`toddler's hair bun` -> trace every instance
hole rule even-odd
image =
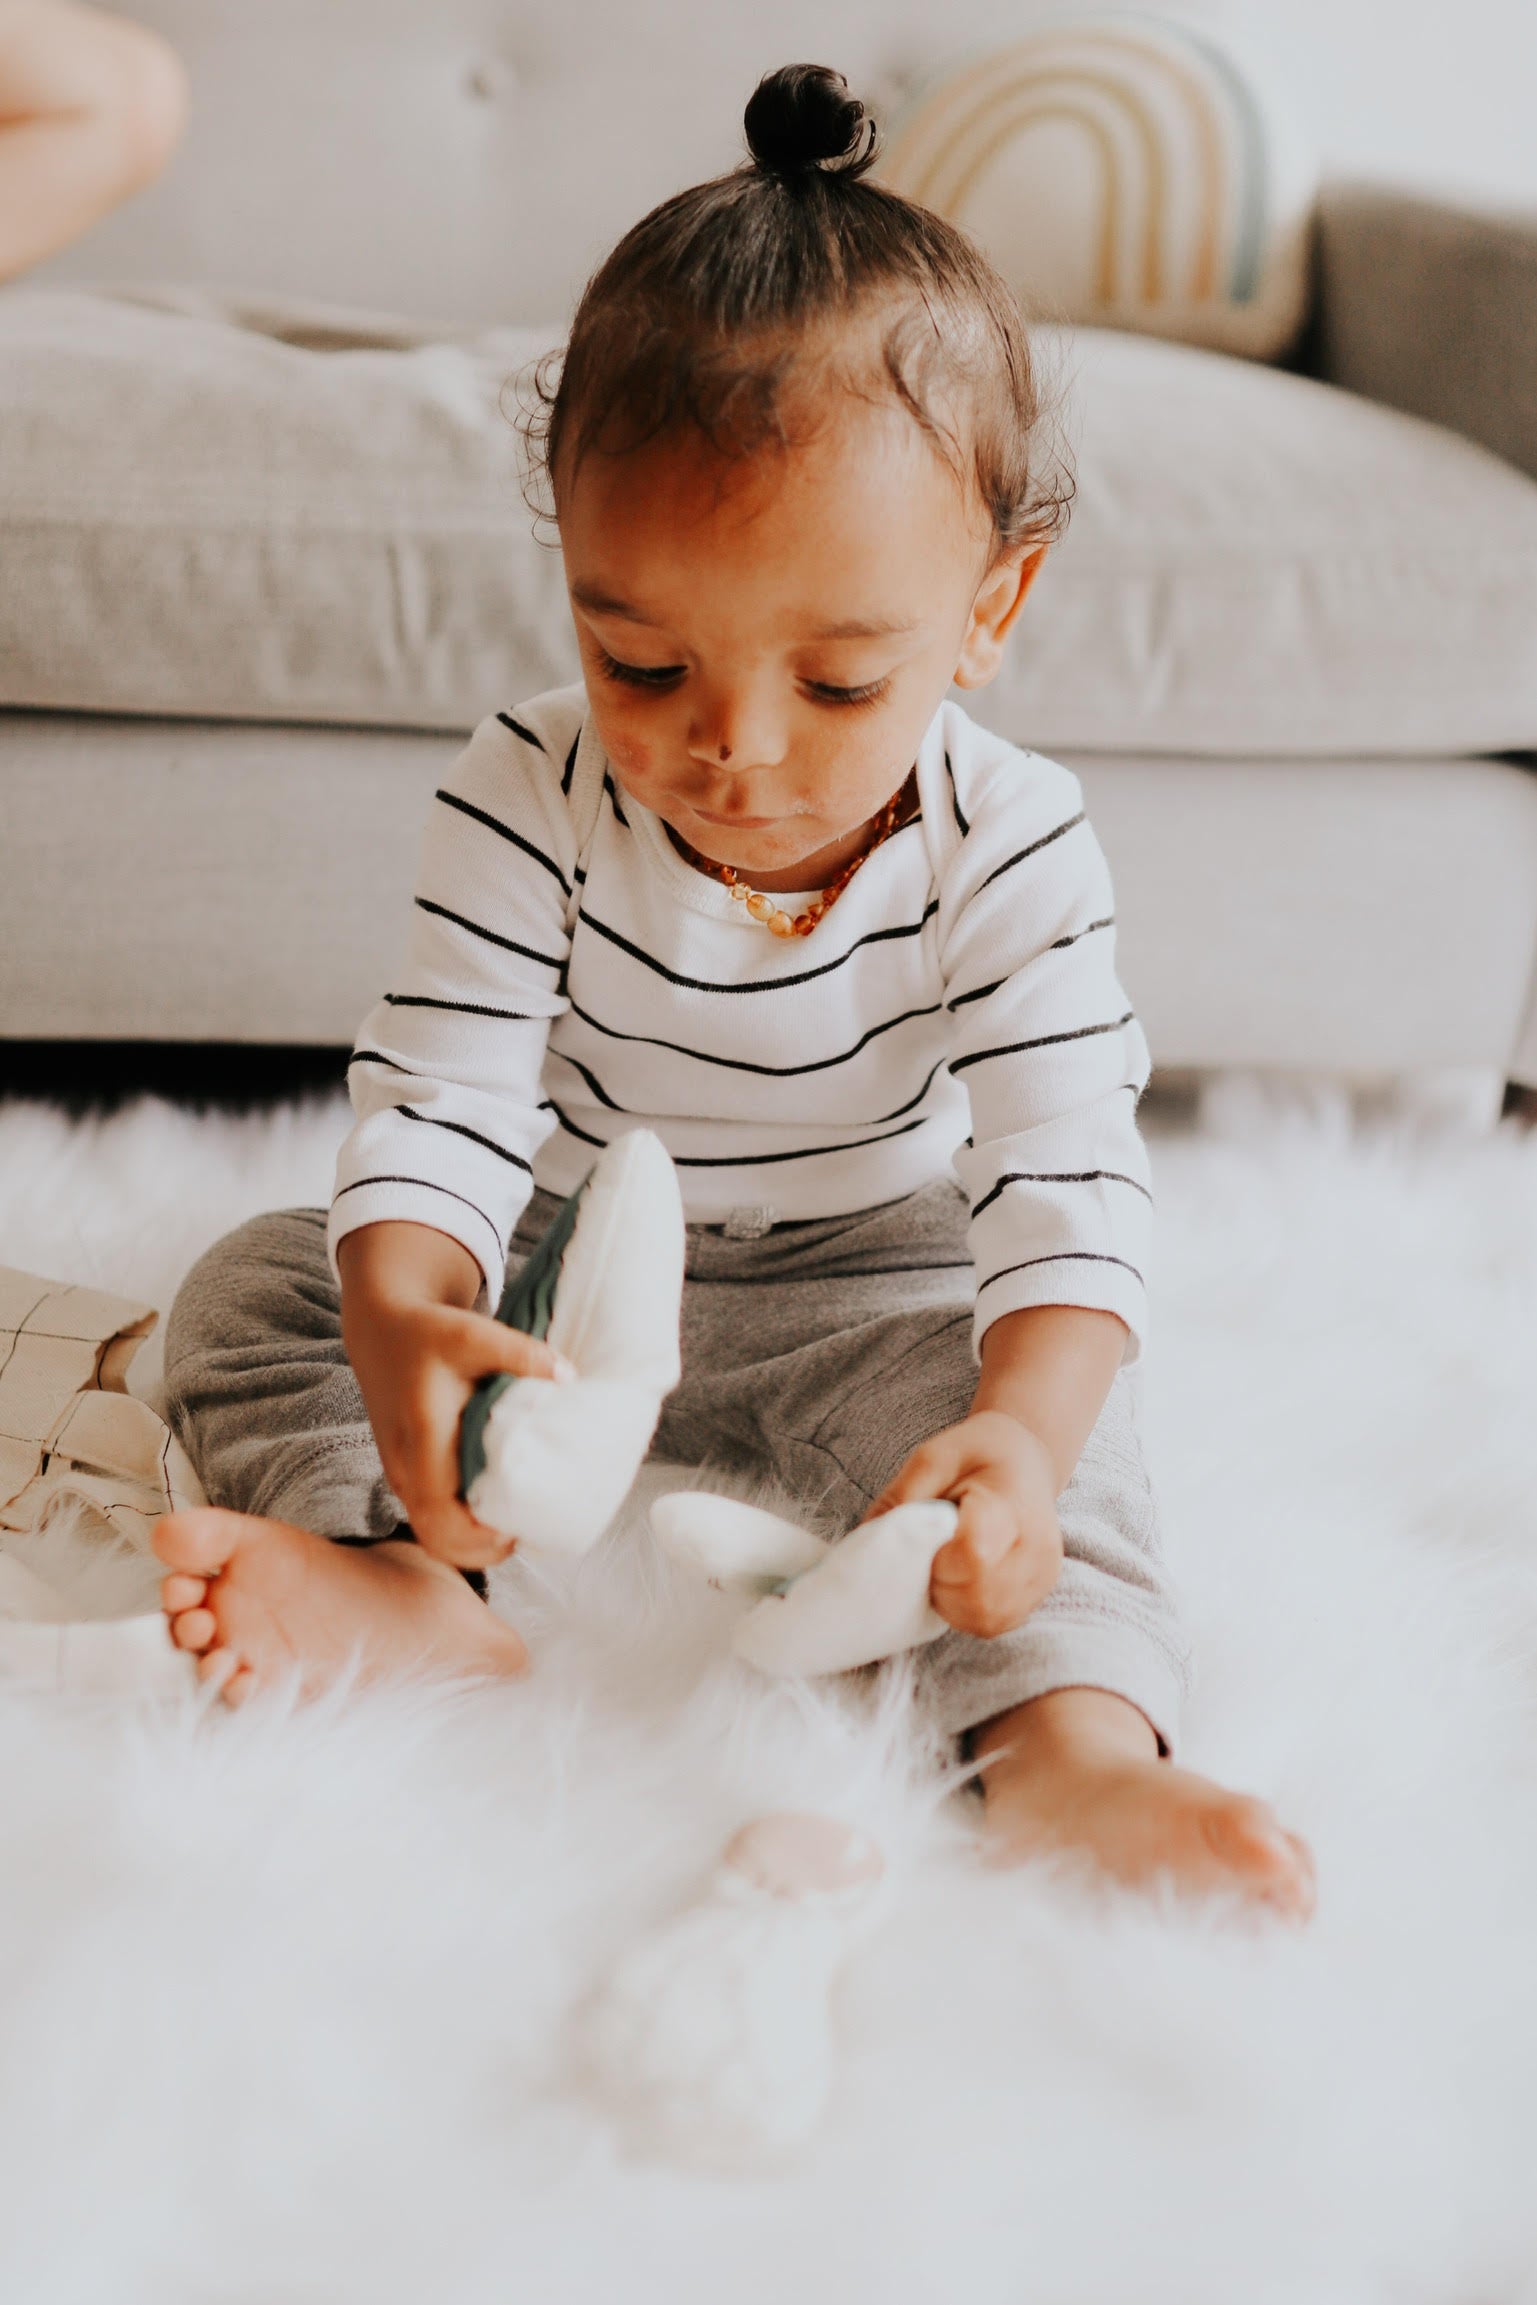
[[[814,170],[852,180],[860,176],[873,164],[878,148],[877,124],[862,102],[850,92],[846,78],[829,67],[797,63],[780,68],[762,78],[745,110],[744,125],[750,156],[761,171],[793,180]]]

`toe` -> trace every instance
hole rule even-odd
[[[1205,1835],[1215,1854],[1238,1875],[1251,1892],[1278,1909],[1305,1918],[1312,1912],[1314,1898],[1312,1855],[1298,1837],[1284,1830],[1266,1803],[1247,1799],[1232,1799],[1208,1810],[1203,1820]]]
[[[200,1608],[207,1596],[207,1579],[183,1573],[171,1573],[161,1581],[161,1603],[167,1615],[172,1616]]]
[[[188,1651],[207,1651],[217,1637],[218,1625],[214,1614],[206,1608],[194,1608],[175,1615],[171,1620],[171,1635],[177,1646]]]
[[[232,1651],[221,1647],[210,1650],[199,1659],[197,1669],[200,1680],[215,1689],[221,1689],[240,1669],[239,1660]]]
[[[203,1576],[214,1576],[228,1564],[247,1525],[245,1516],[217,1507],[184,1509],[162,1517],[152,1532],[151,1542],[158,1557],[170,1569]]]
[[[257,1690],[257,1676],[250,1667],[239,1667],[223,1683],[221,1693],[226,1706],[237,1707],[248,1699]]]

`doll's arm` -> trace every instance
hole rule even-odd
[[[187,104],[186,75],[176,53],[143,26],[63,0],[0,0],[0,278],[7,278],[70,243],[119,201],[151,182],[162,170],[181,135]]]

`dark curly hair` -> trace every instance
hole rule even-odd
[[[624,453],[689,428],[727,457],[792,443],[796,400],[786,387],[813,356],[852,391],[889,390],[962,477],[968,471],[991,521],[997,552],[1051,542],[1064,526],[1073,484],[1060,447],[1042,442],[1048,426],[1023,318],[1013,294],[970,238],[942,218],[867,177],[880,143],[874,120],[837,72],[806,64],[783,67],[761,81],[744,114],[749,160],[730,173],[681,192],[654,209],[627,233],[585,286],[564,351],[549,354],[519,381],[532,503],[557,517],[561,491],[588,453]],[[838,326],[855,321],[872,327],[861,369],[839,345]]]

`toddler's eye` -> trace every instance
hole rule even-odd
[[[827,683],[808,681],[805,685],[812,696],[819,701],[840,705],[855,706],[874,704],[888,693],[891,684],[889,676],[857,687],[838,687]]]
[[[600,650],[600,665],[606,677],[616,682],[643,688],[657,689],[670,687],[681,678],[686,668],[682,666],[646,667],[625,663]]]

